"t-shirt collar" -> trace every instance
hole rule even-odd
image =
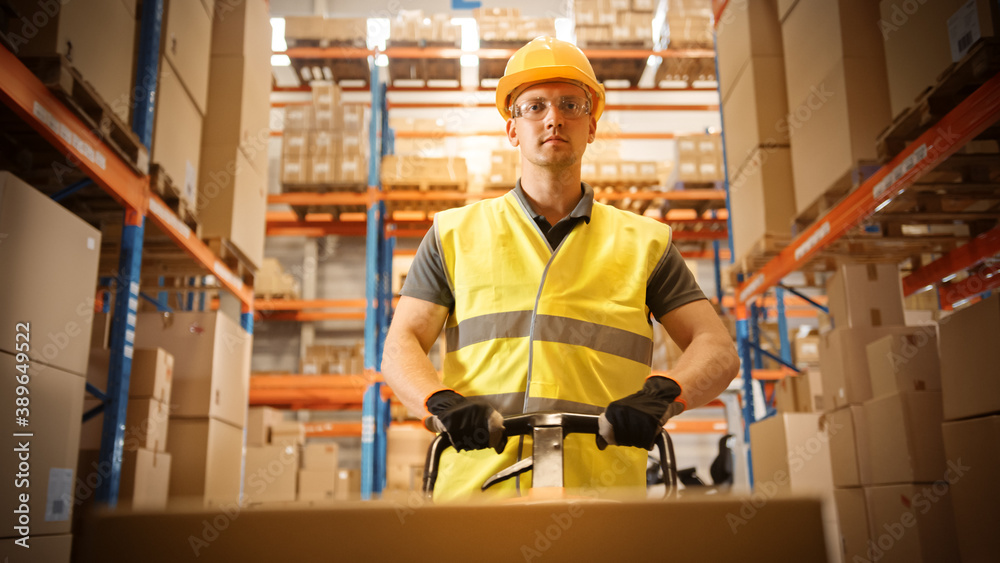
[[[594,189],[585,182],[581,182],[582,197],[578,203],[568,216],[571,218],[582,218],[589,224],[592,212],[594,201]],[[521,185],[520,179],[518,179],[513,192],[523,205],[532,215],[532,219],[536,219],[542,217],[532,206],[525,193]]]

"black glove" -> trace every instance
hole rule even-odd
[[[608,445],[633,446],[651,450],[657,437],[668,419],[684,410],[684,403],[674,402],[681,393],[681,387],[672,379],[660,376],[648,377],[641,391],[609,403],[604,413],[599,416],[599,433],[596,438],[598,448],[602,450]]]
[[[505,447],[507,440],[504,433],[503,419],[499,412],[487,403],[472,401],[452,390],[442,390],[431,395],[426,402],[427,410],[435,416],[425,423],[432,431],[445,432],[456,450],[478,450],[493,447],[499,455]]]

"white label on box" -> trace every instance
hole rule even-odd
[[[72,487],[73,477],[73,470],[66,468],[51,468],[49,472],[45,514],[45,522],[57,522],[69,520],[71,507],[73,499]]]
[[[230,271],[229,268],[219,261],[216,261],[214,265],[214,271],[218,277],[228,282],[239,290],[243,290],[243,284],[242,280]]]
[[[698,146],[699,150],[704,153],[711,153],[715,151],[715,146],[714,142],[710,141],[701,141]]]
[[[87,241],[86,245],[88,250],[94,250],[95,248],[96,242],[94,238],[92,237],[87,237]]]
[[[682,162],[679,167],[680,171],[686,174],[694,174],[697,170],[695,163],[691,162]]]
[[[63,139],[66,142],[71,145],[87,159],[103,170],[106,169],[106,160],[105,156],[81,139],[64,124],[56,119],[47,109],[42,106],[39,102],[35,101],[33,105],[33,113],[35,117]]]
[[[185,171],[185,197],[190,204],[197,200],[197,173],[190,161],[185,161],[186,166]]]
[[[342,164],[342,169],[345,174],[349,172],[354,174],[357,170],[357,163],[354,161],[343,161]]]
[[[151,212],[172,229],[179,233],[182,237],[186,239],[190,238],[191,233],[191,229],[185,224],[175,215],[168,209],[161,204],[158,200],[150,199],[149,204],[149,211]]]
[[[301,173],[301,164],[293,162],[287,162],[286,160],[285,167],[286,172],[290,173],[297,174]]]
[[[331,105],[332,103],[332,96],[328,94],[326,94],[318,97],[318,103],[320,104],[324,104]]]
[[[329,174],[329,164],[324,162],[322,163],[314,163],[313,170],[314,174]]]
[[[292,147],[301,147],[305,145],[305,140],[304,136],[300,135],[293,135],[289,136],[289,140],[288,144]]]
[[[953,14],[948,20],[948,32],[952,58],[953,62],[958,62],[968,51],[971,46],[982,37],[979,25],[979,18],[976,4],[976,0],[970,0]]]

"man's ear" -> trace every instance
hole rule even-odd
[[[589,129],[588,144],[592,143],[596,140],[597,122],[595,118],[591,117],[590,122]]]
[[[519,147],[519,140],[517,134],[515,123],[513,118],[506,121],[506,132],[508,140],[512,147]]]

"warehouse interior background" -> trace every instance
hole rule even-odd
[[[217,544],[200,530],[199,516],[251,512],[331,509],[348,530],[380,512],[340,513],[370,502],[403,523],[400,506],[418,510],[431,433],[395,399],[378,370],[391,309],[417,248],[437,211],[500,195],[514,186],[521,165],[494,104],[495,86],[514,50],[538,35],[552,35],[580,46],[607,88],[607,106],[581,168],[597,200],[671,225],[675,244],[730,333],[741,358],[741,373],[718,399],[667,422],[683,483],[659,514],[685,530],[685,504],[717,500],[719,530],[706,529],[702,557],[721,560],[767,544],[777,560],[992,561],[1000,396],[997,377],[1000,288],[1000,4],[991,0],[368,0],[0,0],[0,362],[11,376],[0,397],[17,415],[3,447],[16,452],[25,429],[32,430],[32,462],[6,455],[0,468],[17,478],[4,491],[0,553],[12,561],[133,560],[154,544],[163,559],[263,557],[262,541],[242,527]],[[576,542],[553,542],[538,553],[640,556],[648,552],[590,544],[591,521],[574,516]],[[656,322],[652,371],[669,374],[682,352]],[[516,541],[481,559],[531,558]],[[666,491],[651,452],[649,498]],[[525,529],[550,523],[541,510],[525,514]],[[803,523],[795,541],[779,542],[781,528]],[[438,370],[445,350],[442,337],[429,353]],[[22,559],[30,535],[36,559]]]

